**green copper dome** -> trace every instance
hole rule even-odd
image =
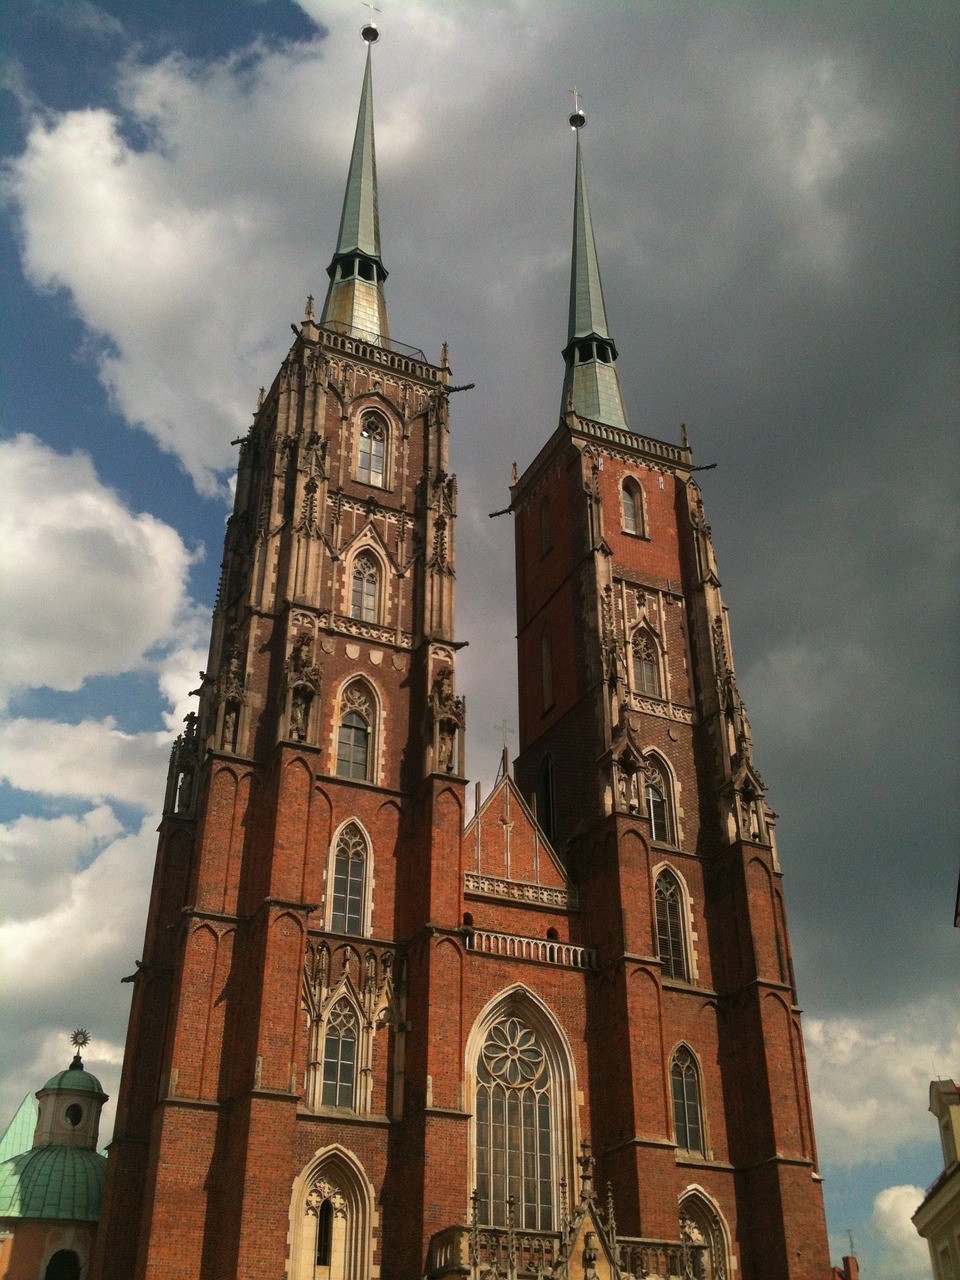
[[[106,1168],[106,1158],[89,1149],[58,1145],[33,1148],[0,1164],[0,1219],[33,1219],[65,1221],[95,1221],[99,1218]],[[99,1084],[92,1075],[88,1077],[99,1091]]]
[[[100,1081],[92,1074],[81,1068],[72,1067],[58,1073],[49,1079],[39,1092],[50,1090],[68,1090],[78,1092],[86,1092],[105,1096]]]

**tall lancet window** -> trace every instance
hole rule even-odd
[[[360,679],[350,684],[344,692],[341,704],[341,716],[337,734],[336,774],[341,777],[362,780],[370,780],[375,730],[375,710],[368,686]]]
[[[342,832],[337,842],[333,865],[333,887],[329,929],[336,933],[361,934],[363,929],[364,886],[367,856],[367,846],[361,831],[354,823],[350,823]]]
[[[646,536],[646,527],[643,494],[638,483],[633,478],[627,478],[622,485],[622,494],[623,528],[625,532],[640,536]]]
[[[681,1046],[675,1054],[671,1066],[672,1093],[676,1139],[679,1148],[704,1155],[705,1149],[699,1075],[694,1057],[686,1047]]]
[[[354,561],[352,580],[351,617],[361,621],[375,623],[379,621],[380,574],[378,563],[372,555],[367,552],[361,552]]]
[[[385,483],[386,469],[386,452],[387,430],[384,421],[377,414],[365,414],[361,421],[358,444],[357,467],[357,478],[366,483],[382,487]]]
[[[356,1013],[348,1001],[341,998],[333,1007],[328,1015],[324,1043],[321,1102],[325,1106],[352,1108],[354,1104],[357,1060],[358,1027]]]
[[[640,630],[634,636],[632,644],[635,683],[639,692],[657,698],[661,697],[660,669],[658,656],[654,641],[650,634],[644,630]]]
[[[688,970],[686,948],[683,924],[684,902],[679,882],[671,873],[664,871],[658,876],[655,888],[657,949],[664,975],[677,979],[688,980]]]
[[[551,1231],[554,1225],[552,1112],[554,1087],[546,1057],[535,1033],[516,1015],[507,1015],[491,1025],[482,1047],[477,1072],[476,1120],[477,1208],[480,1222],[497,1226],[506,1226],[508,1199],[513,1198],[515,1222],[521,1229]]]

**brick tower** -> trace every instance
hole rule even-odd
[[[389,338],[378,222],[369,25],[358,123],[329,287],[318,318],[312,303],[240,449],[237,487],[199,704],[173,750],[142,960],[138,965],[94,1274],[100,1280],[414,1280],[422,1276],[578,1276],[826,1277],[826,1239],[770,812],[756,773],[689,449],[646,439],[628,429],[606,321],[578,142],[571,322],[561,423],[511,492],[516,515],[522,744],[514,781],[507,768],[464,825],[464,702],[457,694],[454,601],[456,486],[448,464],[449,367]]]

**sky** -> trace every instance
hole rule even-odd
[[[952,2],[575,3],[559,0],[381,0],[374,77],[381,226],[391,333],[436,360],[447,340],[455,382],[477,385],[451,402],[452,462],[457,474],[459,684],[468,701],[468,775],[489,788],[497,768],[504,718],[516,733],[512,529],[503,517],[512,462],[526,466],[558,422],[563,370],[574,174],[570,89],[582,92],[584,157],[607,305],[631,425],[646,435],[675,442],[685,422],[701,476],[758,764],[775,810],[834,1261],[854,1243],[865,1280],[921,1280],[930,1268],[908,1217],[942,1165],[927,1096],[931,1077],[960,1077],[955,902],[958,872],[958,331],[956,95],[960,17]],[[0,352],[0,607],[6,631],[0,701],[0,1124],[70,1056],[69,1032],[84,1025],[93,1037],[84,1060],[116,1098],[130,988],[121,984],[140,952],[169,747],[203,667],[238,438],[283,358],[309,292],[322,299],[335,240],[363,69],[362,5],[331,0],[21,0],[0,9],[3,91],[0,95],[0,284],[7,337]]]

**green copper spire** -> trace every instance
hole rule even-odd
[[[586,118],[578,105],[569,121],[577,133],[575,201],[569,315],[567,344],[563,352],[566,365],[563,402],[580,416],[614,426],[629,429],[615,362],[618,354],[608,329],[595,241],[584,174],[580,133]]]
[[[381,262],[373,108],[371,46],[380,36],[373,22],[365,25],[361,33],[367,46],[366,64],[356,130],[341,218],[336,251],[328,270],[330,283],[319,322],[322,326],[350,333],[376,343],[390,340],[383,286],[387,274]]]

